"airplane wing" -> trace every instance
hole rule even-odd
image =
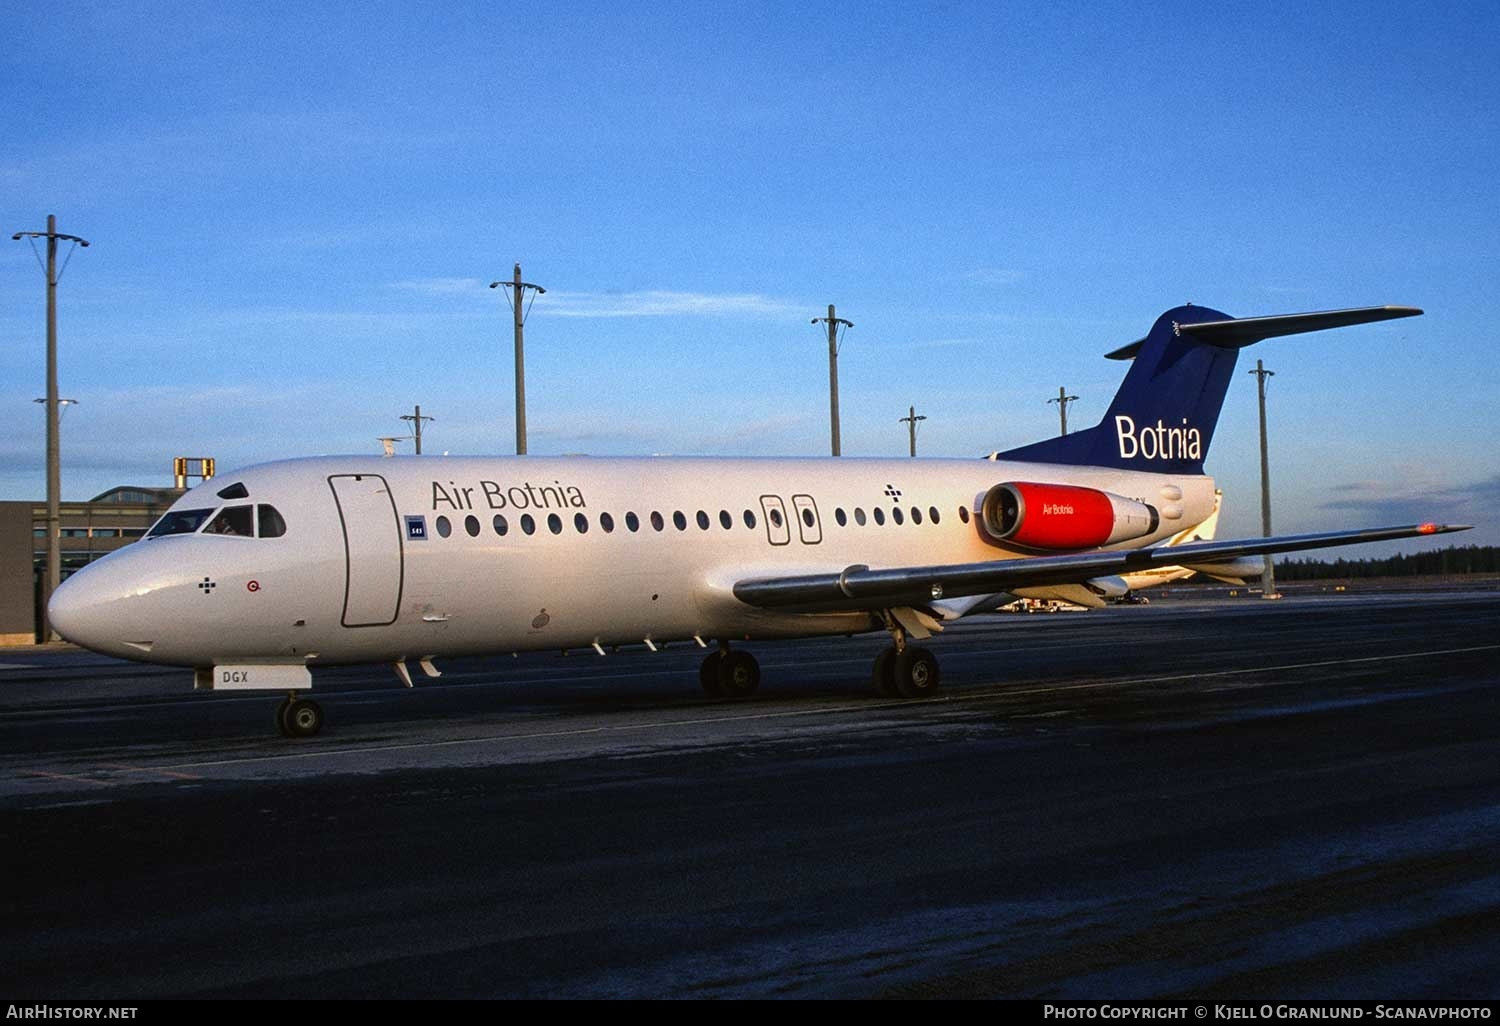
[[[1092,552],[947,565],[874,569],[864,565],[849,566],[841,572],[747,579],[734,583],[733,594],[750,606],[794,612],[856,611],[921,606],[940,600],[1004,592],[1020,587],[1075,583],[1170,565],[1210,566],[1243,557],[1431,535],[1470,529],[1470,525],[1430,524],[1255,539],[1196,542],[1167,547]]]

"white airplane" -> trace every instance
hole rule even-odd
[[[324,723],[320,707],[297,694],[313,685],[309,666],[385,662],[410,686],[409,659],[435,678],[435,658],[545,649],[606,649],[692,640],[707,649],[700,682],[713,695],[736,698],[752,694],[761,676],[755,657],[732,642],[887,631],[894,642],[875,659],[874,688],[884,696],[922,697],[939,687],[939,662],[919,641],[1005,594],[1118,594],[1156,567],[1186,567],[1229,575],[1250,556],[1462,530],[1433,524],[1263,539],[1162,544],[1210,520],[1217,490],[1202,468],[1239,349],[1264,338],[1420,314],[1416,308],[1384,307],[1243,319],[1187,305],[1163,313],[1145,338],[1110,355],[1135,361],[1099,425],[984,459],[455,458],[339,456],[278,461],[219,476],[185,493],[143,538],[72,575],[47,606],[51,623],[66,639],[111,656],[194,668],[196,688],[285,690],[276,721],[287,737],[312,736]]]

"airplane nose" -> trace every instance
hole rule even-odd
[[[68,641],[100,653],[131,658],[150,651],[154,631],[150,622],[152,610],[136,599],[140,589],[139,560],[130,560],[128,550],[122,550],[77,571],[60,585],[48,602],[47,612],[51,628]]]
[[[92,647],[90,642],[98,636],[98,603],[75,576],[62,582],[47,604],[47,618],[52,629],[66,640],[84,647]]]

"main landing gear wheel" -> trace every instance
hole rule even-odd
[[[750,653],[742,651],[732,651],[722,655],[718,668],[718,681],[719,693],[726,698],[737,699],[749,697],[757,690],[760,679],[760,671],[757,660]]]
[[[910,699],[928,697],[937,691],[940,681],[940,674],[937,660],[929,650],[909,645],[897,654],[892,667],[895,688],[902,697]]]
[[[318,703],[309,699],[288,698],[282,702],[277,711],[277,725],[282,735],[289,738],[305,738],[314,736],[320,732],[324,721],[323,713]]]
[[[724,647],[705,656],[700,666],[700,683],[706,693],[713,697],[737,699],[749,697],[757,690],[760,679],[760,669],[754,656],[747,652],[729,650]]]
[[[719,682],[719,670],[723,657],[723,653],[719,651],[713,651],[706,656],[700,666],[699,676],[701,685],[705,693],[713,697],[724,697]]]
[[[927,697],[937,691],[941,679],[937,659],[930,651],[923,648],[908,645],[900,651],[894,645],[881,651],[874,662],[872,677],[876,693],[883,698],[902,698],[913,699]]]

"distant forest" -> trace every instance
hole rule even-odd
[[[1335,578],[1401,577],[1482,573],[1500,573],[1500,547],[1490,546],[1452,547],[1410,555],[1399,555],[1383,559],[1350,560],[1341,558],[1333,561],[1290,559],[1276,562],[1276,576],[1279,581],[1312,580]]]

